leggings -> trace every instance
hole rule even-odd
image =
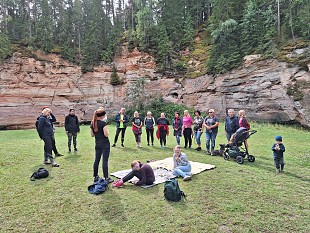
[[[136,177],[140,180],[144,179],[143,178],[142,175],[140,171],[131,171],[131,172],[126,175],[126,176],[122,178],[122,180],[124,183],[128,181],[134,177]],[[146,179],[146,183],[144,184],[149,185],[153,184],[153,181]]]
[[[117,128],[116,133],[114,140],[114,144],[116,144],[118,139],[118,137],[120,133],[121,132],[122,132],[121,137],[121,142],[123,145],[124,141],[124,140],[126,128]]]
[[[186,148],[188,144],[189,148],[192,146],[192,128],[185,128],[183,133],[185,142],[185,146]]]
[[[153,145],[154,141],[154,129],[146,129],[147,139],[148,144],[150,144],[150,139],[151,137],[151,142]]]
[[[108,178],[108,161],[110,153],[110,145],[108,142],[108,144],[101,148],[100,147],[96,147],[95,150],[95,159],[93,167],[93,172],[94,177],[98,176],[98,169],[101,158],[102,156],[102,166],[103,174],[105,178]]]

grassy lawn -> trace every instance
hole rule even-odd
[[[192,181],[186,182],[179,180],[180,187],[187,195],[187,201],[175,203],[167,202],[163,196],[163,183],[147,190],[128,184],[122,189],[109,188],[104,194],[95,196],[88,193],[87,188],[93,182],[92,171],[94,156],[94,139],[89,136],[89,126],[82,126],[78,139],[78,153],[67,154],[67,139],[63,128],[56,128],[57,149],[66,156],[55,159],[62,166],[59,168],[43,165],[43,141],[40,141],[35,130],[0,131],[0,232],[239,232],[310,232],[310,203],[309,199],[310,183],[310,155],[308,145],[310,141],[310,131],[284,126],[252,123],[250,127],[259,131],[249,139],[250,152],[257,158],[254,163],[245,162],[242,166],[233,161],[226,161],[222,158],[207,156],[204,151],[198,152],[192,149],[184,149],[190,160],[217,165],[215,169],[194,176]],[[109,172],[128,169],[132,160],[138,159],[144,162],[151,159],[162,159],[172,155],[172,148],[175,144],[174,136],[169,136],[166,149],[160,149],[157,139],[154,147],[146,147],[145,131],[142,136],[142,149],[136,148],[132,131],[127,129],[124,149],[119,146],[110,150]],[[281,134],[286,148],[285,157],[286,165],[284,173],[276,175],[272,157],[271,147],[276,134]],[[50,176],[46,179],[30,181],[29,176],[40,167],[46,167],[50,172]],[[225,142],[222,123],[216,144]],[[110,141],[114,139],[115,130],[114,126],[110,126]],[[98,174],[102,175],[101,166]],[[205,141],[204,134],[202,138],[204,145]]]

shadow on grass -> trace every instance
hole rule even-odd
[[[65,156],[64,159],[70,161],[74,162],[75,161],[81,158],[83,156],[79,153],[73,152],[75,153],[67,153],[69,154]]]
[[[128,220],[125,214],[126,212],[122,203],[119,194],[113,190],[111,186],[110,185],[109,190],[102,195],[101,196],[100,207],[102,215],[102,217],[112,224],[115,225],[121,225]]]
[[[270,172],[271,173],[275,173],[275,169],[276,169],[274,165],[273,164],[273,160],[272,162],[269,160],[261,160],[257,161],[253,162],[255,163],[251,163],[251,167],[257,167],[257,168],[266,170]],[[284,172],[280,174],[283,175],[289,176],[294,178],[299,179],[306,182],[310,182],[310,179],[299,175],[288,171],[284,170]]]

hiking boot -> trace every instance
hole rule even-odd
[[[280,172],[284,172],[284,165],[285,164],[281,165],[280,170]]]
[[[116,144],[113,144],[112,147],[116,147]]]
[[[209,151],[206,152],[207,155],[211,155],[211,152]]]
[[[122,187],[123,186],[123,182],[122,179],[120,179],[118,180],[112,184],[112,187]]]
[[[188,181],[192,179],[192,177],[190,176],[185,176],[183,179],[183,181]]]
[[[109,177],[105,179],[108,183],[111,183],[115,181],[110,177]]]
[[[56,156],[54,157],[59,157],[64,156],[62,154],[58,153],[54,155]]]
[[[94,178],[94,182],[97,182],[98,181],[100,177],[99,176],[95,176]]]

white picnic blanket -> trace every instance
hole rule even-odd
[[[155,182],[151,185],[143,185],[140,187],[147,188],[148,188],[158,184],[163,183],[167,180],[176,177],[172,174],[173,166],[173,157],[169,157],[163,160],[153,161],[148,164],[153,168],[155,177]],[[197,162],[190,161],[192,169],[192,175],[198,174],[206,170],[214,169],[215,165],[206,164]],[[110,174],[118,178],[122,178],[128,174],[132,170],[130,169],[128,170],[123,170],[112,173]],[[128,182],[133,182],[138,180],[138,178],[134,177]]]

